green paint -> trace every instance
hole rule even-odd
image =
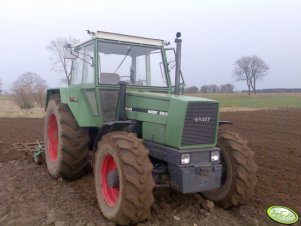
[[[168,117],[164,116],[154,115],[153,114],[138,112],[133,112],[128,111],[127,114],[128,119],[136,120],[144,122],[152,122],[152,123],[165,125],[166,123],[166,118]]]
[[[212,147],[216,146],[217,138],[217,127],[216,125],[215,134],[215,139],[214,143],[210,144],[202,145],[197,145],[181,146],[182,135],[187,107],[189,102],[209,102],[216,103],[215,101],[203,98],[198,98],[186,96],[176,96],[172,95],[170,102],[168,114],[167,124],[166,131],[166,145],[174,147],[181,149],[200,148],[203,148]]]
[[[182,133],[184,125],[186,110],[189,102],[208,102],[217,103],[214,101],[203,98],[199,98],[186,96],[177,96],[170,94],[155,93],[149,92],[145,92],[129,91],[127,95],[127,107],[134,109],[136,108],[143,109],[157,110],[161,111],[168,112],[168,116],[156,115],[132,110],[127,112],[127,117],[130,119],[147,122],[147,129],[143,127],[143,139],[150,140],[153,136],[153,140],[159,143],[169,146],[181,149],[202,148],[212,147],[216,146],[217,130],[217,126],[215,132],[215,139],[214,143],[210,144],[202,145],[197,145],[181,146]],[[151,130],[149,132],[145,133],[147,130]],[[157,137],[160,133],[160,138]]]
[[[66,88],[60,88],[60,95],[61,103],[66,103],[67,105],[68,101],[68,89]]]
[[[140,92],[131,91],[127,92],[127,107],[138,107],[140,108],[154,110],[167,111],[168,109],[169,102],[170,96],[169,94],[165,94],[146,92]]]
[[[290,208],[282,206],[272,206],[267,209],[267,215],[273,220],[279,223],[285,224],[287,225],[296,223],[298,221],[298,217],[297,213],[290,209]]]
[[[165,144],[165,125],[155,124],[156,123],[143,122],[143,139],[151,141],[157,143],[161,144]]]
[[[79,88],[77,84],[76,86],[70,86],[68,90],[69,99],[68,100],[68,105],[77,122],[80,127],[97,127],[101,125],[102,124],[102,120],[103,119],[98,116],[93,115],[92,111],[84,93],[84,91],[89,89],[91,88]],[[70,97],[75,99],[78,101],[70,101]],[[99,108],[98,111],[99,113]]]
[[[178,148],[181,147],[182,132],[183,130],[186,111],[188,103],[189,102],[183,101],[182,101],[177,97],[175,95],[175,97],[171,99],[169,107],[168,114],[166,130],[166,145],[169,146]]]

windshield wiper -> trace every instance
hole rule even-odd
[[[114,74],[115,74],[123,63],[126,58],[131,50],[133,48],[131,47],[130,47],[127,52],[125,56],[117,68],[114,72]]]

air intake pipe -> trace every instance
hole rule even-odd
[[[180,39],[182,33],[178,32],[176,34],[175,44],[176,42],[176,64],[175,81],[175,95],[179,95],[180,93],[180,82],[181,64],[181,49],[182,39]]]

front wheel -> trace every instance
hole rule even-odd
[[[205,192],[202,192],[202,195],[208,199],[213,201],[217,204],[227,209],[228,208],[242,204],[245,204],[249,201],[253,194],[256,181],[256,176],[257,166],[254,160],[254,152],[250,150],[245,141],[236,133],[231,132],[221,130],[223,131],[219,131],[218,145],[221,149],[221,157],[222,171],[221,186],[220,188]]]
[[[113,132],[105,135],[102,138],[98,143],[97,151],[95,155],[94,170],[95,185],[98,203],[101,211],[106,218],[117,224],[122,225],[134,224],[147,219],[150,215],[150,208],[154,201],[153,194],[154,182],[152,176],[152,171],[153,167],[148,157],[148,151],[144,146],[142,140],[138,139],[135,134],[124,132]]]

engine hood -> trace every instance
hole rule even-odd
[[[189,106],[196,105],[204,106],[199,110],[192,110],[196,112],[190,112],[190,119],[189,123],[194,123],[194,129],[196,134],[198,131],[195,127],[199,128],[204,127],[206,123],[208,124],[210,120],[214,120],[214,134],[216,131],[216,127],[218,119],[218,104],[216,101],[204,98],[186,96],[180,95],[166,94],[150,92],[127,91],[126,106],[127,117],[130,119],[141,121],[143,129],[143,139],[149,140],[155,142],[178,148],[193,147],[200,147],[200,144],[194,142],[186,144],[183,140],[183,134],[185,131],[185,124],[186,123]],[[215,111],[214,113],[208,112],[207,108],[214,105]],[[209,144],[201,144],[201,146],[214,146],[216,142],[216,139]],[[190,138],[190,131],[187,131],[188,141]]]

